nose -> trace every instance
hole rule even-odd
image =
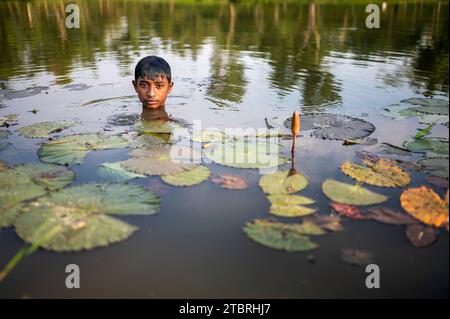
[[[156,89],[152,86],[151,85],[147,91],[147,96],[151,98],[155,97],[156,95]]]

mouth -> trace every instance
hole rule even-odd
[[[158,103],[158,101],[156,100],[147,100],[145,101],[146,105],[153,106],[157,105]]]

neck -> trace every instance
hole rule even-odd
[[[156,109],[148,109],[144,107],[143,108],[141,116],[142,116],[142,119],[147,120],[169,120],[170,118],[168,114],[165,109],[164,105]]]

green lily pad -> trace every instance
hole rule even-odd
[[[449,157],[449,140],[444,138],[435,138],[432,137],[428,138],[423,138],[406,141],[404,145],[405,148],[413,152],[426,153],[428,157]]]
[[[425,124],[429,124],[433,123],[440,124],[444,124],[449,122],[448,112],[443,112],[448,114],[447,115],[430,113],[424,112],[426,108],[408,107],[403,106],[405,105],[394,104],[396,105],[390,105],[385,108],[381,114],[386,117],[397,120],[412,118],[418,118],[420,123]],[[433,109],[428,109],[428,112],[438,112],[443,110]]]
[[[197,130],[193,131],[191,138],[192,141],[194,142],[209,143],[222,142],[226,139],[225,133],[219,130],[214,130],[210,129],[212,130],[200,130],[202,131]]]
[[[431,114],[440,114],[449,115],[449,102],[444,100],[439,99],[419,98],[411,98],[409,99],[403,100],[400,102],[421,106],[413,108],[412,109],[419,112]]]
[[[137,120],[139,119],[140,115],[139,113],[122,113],[118,114],[115,114],[111,116],[107,119],[108,124],[119,126],[127,126],[134,125]]]
[[[286,217],[297,217],[310,215],[317,211],[317,209],[306,207],[299,205],[284,205],[272,204],[270,208],[270,213],[277,216]]]
[[[170,134],[143,134],[137,133],[139,134],[133,134],[125,137],[129,142],[129,148],[136,149],[146,149],[148,150],[152,148],[156,145],[170,145],[172,142],[172,138]]]
[[[192,161],[199,158],[200,154],[197,154],[195,150],[184,146],[177,146],[157,145],[149,150],[136,149],[131,152],[132,158],[125,161],[121,162],[122,167],[129,171],[139,174],[152,175],[165,175],[184,172],[194,169],[199,165]]]
[[[184,128],[181,124],[173,120],[140,120],[135,123],[134,127],[137,132],[144,134],[168,134],[172,133],[176,129]]]
[[[126,170],[121,166],[121,162],[109,163],[111,162],[106,162],[102,164],[101,164],[99,168],[97,169],[97,173],[102,177],[112,179],[116,181],[124,181],[136,178],[143,178],[147,177],[145,175],[137,174],[130,172]]]
[[[313,113],[309,114],[301,115],[301,131],[314,130],[312,136],[319,138],[336,140],[357,139],[361,139],[367,137],[375,131],[375,126],[372,124],[364,120],[343,115],[326,113]],[[285,127],[290,128],[291,126],[291,117],[284,122]]]
[[[287,224],[275,222],[268,220],[255,219],[252,223],[247,223],[244,230],[248,237],[258,243],[267,247],[288,251],[307,251],[315,249],[319,247],[318,245],[310,240],[309,235],[322,235],[326,233],[321,228],[314,224],[306,222],[302,224]]]
[[[449,162],[448,158],[438,157],[436,158],[427,158],[419,161],[418,164],[422,166],[423,167],[425,171],[434,176],[442,178],[449,179]]]
[[[387,201],[388,197],[371,191],[362,187],[358,185],[353,185],[340,182],[330,179],[325,181],[322,185],[322,189],[325,195],[333,201],[338,203],[359,206],[378,204]]]
[[[162,175],[161,178],[164,182],[170,185],[177,186],[192,186],[201,183],[209,178],[210,174],[210,170],[206,167],[200,164],[199,166],[191,170],[178,173],[170,174],[166,175]]]
[[[71,183],[75,178],[75,173],[68,168],[49,164],[27,164],[16,166],[0,171],[0,227],[10,226],[18,212],[18,207],[22,203],[26,201],[43,195],[50,191],[54,191],[62,188]]]
[[[267,197],[272,204],[279,205],[283,205],[287,206],[294,205],[307,205],[315,203],[315,201],[314,200],[307,197],[302,196],[298,195],[280,194],[276,194],[268,195]]]
[[[94,150],[118,148],[124,148],[128,146],[128,141],[120,136],[109,136],[101,134],[88,133],[88,134],[71,135],[58,139],[50,141],[41,147],[38,152],[39,157],[43,162],[54,163],[64,165],[81,164],[88,151]]]
[[[154,193],[139,185],[129,184],[104,184],[99,183],[74,186],[55,193],[42,197],[31,203],[24,209],[15,222],[16,231],[21,238],[30,243],[35,243],[47,233],[55,230],[57,234],[41,245],[44,248],[55,251],[78,251],[84,249],[91,249],[108,245],[126,239],[134,232],[136,228],[119,220],[105,215],[148,215],[155,214],[160,206],[160,200]]]
[[[306,188],[308,184],[308,181],[304,175],[300,173],[294,174],[296,175],[289,176],[289,171],[284,170],[271,174],[264,175],[260,180],[259,184],[262,189],[265,193],[272,194],[285,194],[294,193],[302,190]]]
[[[279,156],[279,151],[282,146],[265,141],[228,141],[204,150],[206,157],[216,163],[226,166],[245,169],[256,169],[273,168],[288,163],[289,159]]]
[[[64,129],[66,129],[75,125],[75,122],[67,121],[59,121],[55,122],[43,122],[23,127],[17,130],[19,134],[29,138],[46,138],[52,133],[60,132]]]

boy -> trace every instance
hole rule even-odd
[[[140,60],[136,66],[135,71],[135,78],[132,82],[136,92],[143,106],[143,114],[147,110],[161,111],[165,114],[165,102],[168,94],[170,93],[174,83],[171,80],[171,70],[170,66],[163,58],[156,56],[147,56]]]

